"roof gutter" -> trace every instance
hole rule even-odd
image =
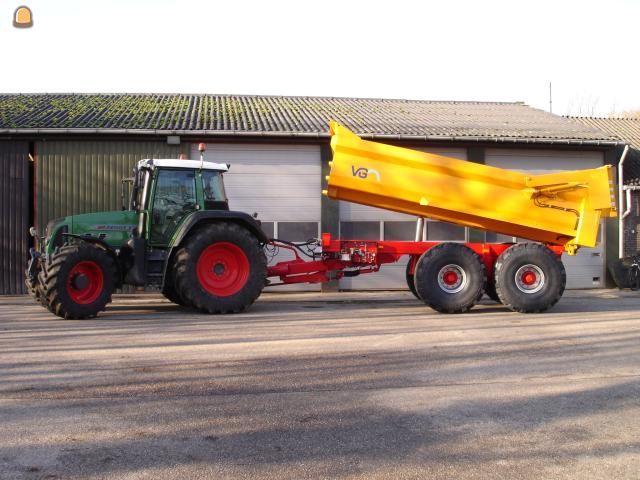
[[[146,129],[87,128],[16,128],[12,129],[0,129],[0,135],[61,135],[65,134],[82,135],[100,134],[115,135],[138,135],[161,136],[177,135],[184,136],[198,136],[252,138],[287,138],[326,139],[330,136],[328,132],[254,132],[233,130],[229,131],[214,130]],[[471,142],[485,142],[518,144],[522,143],[537,144],[578,145],[615,147],[624,143],[620,141],[603,139],[577,139],[522,137],[497,137],[424,135],[388,134],[369,134],[360,134],[361,138],[375,140],[422,141],[448,141]]]

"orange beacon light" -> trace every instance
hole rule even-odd
[[[24,6],[20,6],[15,10],[14,14],[13,23],[14,27],[19,28],[29,28],[33,26],[33,16],[31,11],[29,7]]]

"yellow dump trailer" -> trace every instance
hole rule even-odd
[[[595,247],[601,218],[616,216],[613,171],[609,165],[593,169],[538,175],[531,175],[409,149],[364,140],[343,126],[333,121],[330,126],[333,155],[326,193],[330,198],[338,199],[514,236],[563,247],[566,252],[573,255],[580,246]]]

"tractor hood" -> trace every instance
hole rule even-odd
[[[111,246],[118,249],[130,236],[132,231],[137,224],[137,212],[128,210],[126,211],[113,211],[75,215],[67,218],[71,220],[71,229],[70,233],[78,235],[89,235],[94,236],[103,240]]]
[[[109,211],[105,212],[80,214],[51,220],[47,225],[45,232],[45,250],[48,255],[57,247],[61,246],[66,241],[65,234],[93,236],[100,239],[116,250],[130,238],[131,233],[137,224],[137,213],[133,211]]]

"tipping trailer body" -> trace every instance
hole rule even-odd
[[[595,247],[601,218],[616,216],[613,171],[609,165],[593,169],[536,175],[531,175],[424,152],[364,140],[340,124],[331,121],[333,159],[325,194],[332,198],[443,221],[554,245],[561,245],[571,255],[580,247]]]

